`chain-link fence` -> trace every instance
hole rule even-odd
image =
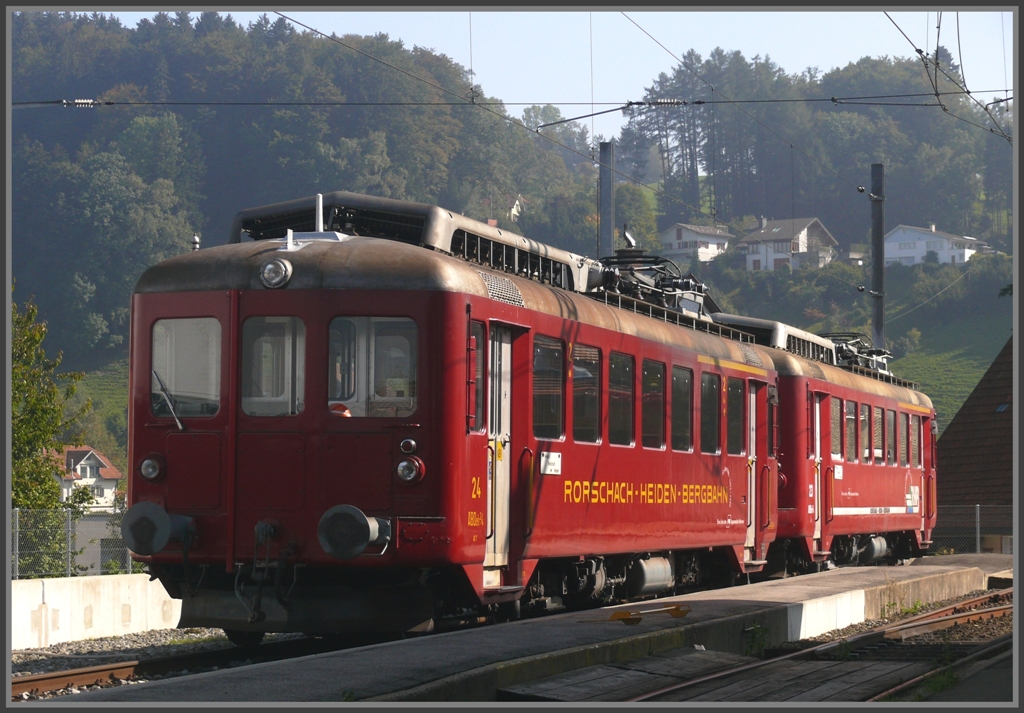
[[[929,552],[937,554],[964,553],[999,553],[1012,554],[1013,538],[1013,506],[970,505],[968,506],[940,506],[937,510],[937,522],[932,534],[932,544]]]
[[[12,514],[11,563],[11,579],[20,579],[130,573],[142,571],[141,565],[132,561],[120,534],[121,513],[93,512],[78,517],[70,510],[37,510],[13,509]]]

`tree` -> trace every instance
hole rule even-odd
[[[46,323],[36,323],[37,308],[29,299],[23,313],[12,299],[11,326],[11,410],[12,508],[51,509],[69,507],[80,515],[82,507],[94,501],[91,493],[84,489],[76,489],[68,502],[60,503],[60,487],[52,476],[64,468],[55,454],[68,445],[80,445],[76,438],[67,442],[66,435],[91,406],[90,402],[69,413],[66,405],[76,392],[82,373],[56,374],[62,359],[61,352],[53,359],[47,359],[42,343],[47,333]]]

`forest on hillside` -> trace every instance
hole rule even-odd
[[[195,232],[206,246],[223,244],[234,213],[245,208],[339,189],[432,203],[578,253],[594,255],[598,219],[595,138],[577,121],[536,130],[563,117],[554,106],[533,106],[516,116],[472,81],[470,71],[445,56],[380,35],[322,38],[266,16],[244,28],[219,12],[159,14],[130,28],[103,14],[19,12],[12,15],[12,251],[16,301],[32,297],[50,326],[47,349],[64,351],[66,367],[82,368],[125,356],[129,297],[142,270],[161,259],[187,250]],[[1013,135],[1013,113],[996,105],[990,118],[963,94],[942,94],[947,110],[861,98],[901,96],[900,102],[923,102],[934,89],[918,59],[867,58],[827,73],[787,74],[768,59],[720,49],[705,58],[689,51],[681,64],[651,80],[644,105],[628,107],[629,124],[617,141],[616,217],[648,246],[654,245],[658,229],[676,222],[741,224],[751,217],[817,216],[844,247],[868,241],[870,205],[856,185],[869,185],[870,163],[886,165],[886,226],[935,224],[942,230],[972,236],[1012,255],[1012,145],[985,125]],[[787,319],[805,327],[862,326],[867,302],[852,289],[866,279],[838,264],[819,274],[745,274],[727,259],[698,269],[735,311]],[[891,269],[893,308],[908,309],[928,298],[916,316],[936,320],[937,307],[965,301],[980,312],[1009,308],[995,293],[1012,278],[1012,259],[994,254],[976,266]],[[959,76],[948,52],[939,48],[940,65],[952,78]],[[60,100],[96,99],[94,108],[64,107]],[[514,224],[508,210],[519,197],[522,210]],[[938,90],[950,91],[954,83],[939,75]]]

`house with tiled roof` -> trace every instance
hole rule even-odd
[[[684,267],[691,262],[695,252],[701,262],[708,262],[726,250],[730,241],[733,237],[726,226],[704,226],[676,223],[660,234],[659,239],[661,247],[656,254],[669,258],[678,265]]]
[[[838,255],[838,242],[817,218],[796,218],[780,220],[767,220],[762,216],[759,226],[754,226],[734,242],[738,251],[746,256],[746,269],[750,271],[773,270],[785,267],[796,269],[800,267],[824,267]]]
[[[908,265],[921,264],[928,252],[935,252],[940,263],[962,264],[966,262],[983,247],[974,237],[955,235],[937,229],[934,223],[925,228],[905,225],[901,224],[884,235],[884,264],[887,266],[897,262]]]
[[[1011,337],[937,441],[937,494],[939,506],[1013,505],[1013,446],[1015,435],[1013,428],[1013,346]]]
[[[91,508],[95,510],[108,510],[113,508],[116,488],[123,475],[109,460],[106,456],[88,446],[69,447],[55,454],[62,464],[64,468],[53,475],[62,488],[61,498],[62,502],[69,498],[74,487],[85,487],[93,494],[95,501]]]

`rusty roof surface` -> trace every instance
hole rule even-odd
[[[940,505],[1013,505],[1013,349],[1011,337],[937,441],[937,496]]]

